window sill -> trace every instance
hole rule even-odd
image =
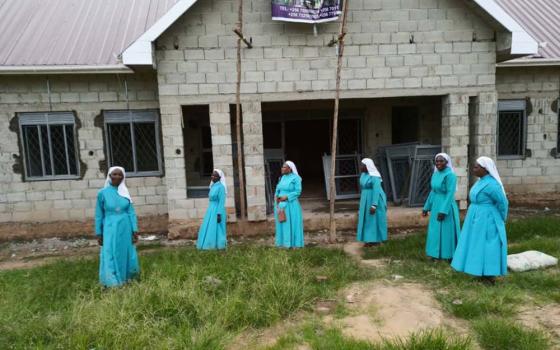
[[[58,176],[54,177],[26,177],[23,182],[37,182],[50,181],[71,180],[78,180],[83,179],[79,176]]]
[[[126,172],[126,177],[129,178],[148,177],[163,177],[163,172],[142,172],[138,173]]]

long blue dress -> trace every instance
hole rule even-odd
[[[426,254],[431,257],[438,259],[451,259],[454,254],[460,232],[460,220],[458,207],[455,200],[457,178],[453,171],[448,167],[441,171],[435,171],[431,179],[431,191],[425,204],[423,210],[427,212],[431,212],[426,243]],[[440,213],[445,214],[445,219],[439,222],[437,218]]]
[[[381,179],[375,176],[371,176],[367,173],[362,173],[360,179],[361,194],[359,212],[357,234],[357,240],[361,242],[372,243],[382,242],[387,240],[387,211],[386,196],[381,185]],[[376,211],[374,215],[370,214],[370,206],[376,206]]]
[[[277,247],[284,247],[288,248],[297,247],[304,247],[303,219],[302,210],[298,199],[301,194],[302,188],[302,181],[301,177],[293,173],[282,176],[276,188],[275,197],[280,197],[287,196],[289,200],[275,204],[275,212],[276,230],[275,243]],[[285,210],[286,216],[286,221],[281,224],[278,220],[278,208]]]
[[[507,240],[505,224],[508,212],[508,201],[500,184],[490,175],[486,175],[477,182],[470,191],[470,204],[451,266],[458,271],[477,276],[498,276],[507,274]]]
[[[226,208],[225,210],[226,195],[224,185],[219,181],[212,184],[209,193],[209,205],[201,226],[198,233],[197,248],[202,250],[225,249],[227,245],[226,232]],[[217,223],[217,217],[219,213],[221,216],[221,222]]]
[[[133,233],[138,231],[137,219],[133,205],[128,199],[119,195],[117,191],[117,187],[109,186],[98,192],[95,216],[95,226],[96,236],[103,236],[103,243],[100,253],[100,263],[99,276],[101,284],[107,287],[119,286],[138,276],[139,272],[139,264],[136,249],[132,241],[132,237]]]

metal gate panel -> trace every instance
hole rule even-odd
[[[405,194],[408,194],[408,188],[409,184],[412,161],[414,154],[415,144],[402,144],[400,145],[387,146],[386,151],[387,166],[391,185],[391,191],[393,200],[396,204],[400,204],[405,198]]]
[[[360,197],[359,179],[360,177],[360,164],[361,160],[360,155],[356,154],[351,155],[339,155],[336,160],[335,185],[335,199],[351,199]],[[330,189],[331,159],[331,156],[325,154],[323,157],[323,166],[327,198],[330,200],[331,196]]]
[[[430,184],[432,175],[434,171],[435,162],[434,159],[437,154],[441,152],[441,146],[433,145],[423,145],[421,146],[416,146],[413,161],[408,198],[408,202],[409,206],[422,206],[430,193]]]

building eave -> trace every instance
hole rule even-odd
[[[475,3],[493,18],[502,26],[511,33],[511,50],[510,54],[513,56],[520,56],[534,55],[538,54],[539,45],[537,41],[522,28],[521,25],[493,0],[471,0]]]
[[[556,67],[560,66],[560,58],[549,59],[529,58],[531,59],[524,58],[522,59],[516,59],[503,62],[497,64],[497,68],[520,67]]]
[[[123,65],[132,66],[150,66],[155,67],[154,53],[153,46],[155,40],[161,35],[184,14],[198,1],[196,0],[180,0],[163,16],[141,36],[130,45],[122,54]]]
[[[82,65],[41,65],[37,66],[0,66],[0,75],[32,75],[55,74],[127,74],[134,73],[133,70],[125,65],[104,65],[100,66]]]

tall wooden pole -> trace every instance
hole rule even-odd
[[[330,190],[330,233],[329,238],[332,243],[336,242],[337,234],[336,230],[335,211],[336,187],[335,179],[336,173],[336,160],[337,150],[338,124],[340,97],[340,86],[342,63],[344,48],[344,40],[346,33],[346,23],[348,4],[349,0],[342,0],[343,4],[342,17],[339,36],[336,45],[338,46],[337,55],[338,53],[337,61],[336,84],[333,121],[332,139],[331,150],[331,159]]]
[[[240,98],[241,90],[241,53],[242,37],[240,36],[237,41],[237,73],[236,96],[236,127],[237,149],[238,179],[239,178],[240,208],[240,219],[243,220],[246,218],[245,185],[244,176],[243,151],[243,146],[241,132],[241,96]],[[243,31],[243,0],[239,0],[237,29],[241,34]]]

